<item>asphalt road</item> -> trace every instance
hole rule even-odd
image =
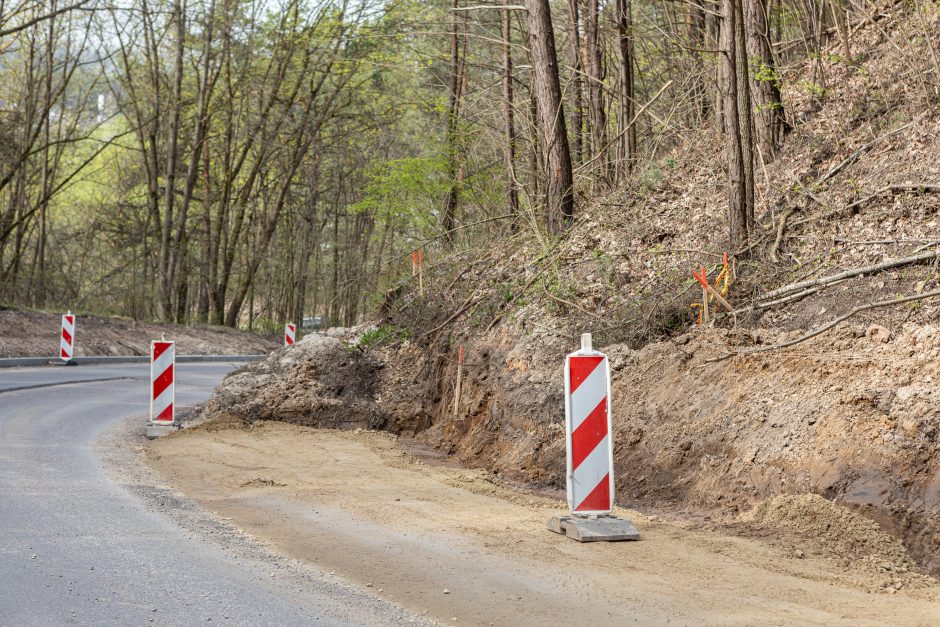
[[[197,508],[138,479],[116,478],[95,440],[121,427],[140,438],[147,410],[148,364],[123,365],[31,368],[0,370],[0,625],[118,624],[122,625],[241,624],[286,625],[401,624],[417,620],[404,611],[332,578],[270,555],[210,521],[180,525],[179,511]],[[234,364],[177,364],[177,402],[180,406],[204,400]],[[209,516],[189,511],[189,519]]]

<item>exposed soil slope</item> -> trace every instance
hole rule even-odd
[[[178,354],[192,355],[209,354],[264,354],[276,348],[281,344],[273,338],[222,327],[203,325],[182,325],[141,323],[128,319],[77,314],[75,356],[123,355],[148,355],[150,348],[150,342],[165,333],[167,338],[176,341]],[[0,308],[0,358],[21,357],[58,356],[61,314]]]

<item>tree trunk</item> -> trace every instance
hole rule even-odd
[[[632,0],[617,0],[617,21],[619,41],[621,85],[620,94],[620,125],[619,159],[621,163],[617,170],[625,176],[631,172],[635,163],[637,148],[637,138],[636,125],[632,124],[634,115],[634,78],[633,63],[634,51],[632,21]]]
[[[708,45],[706,41],[707,28],[706,23],[707,18],[704,8],[696,4],[692,4],[689,8],[688,19],[688,29],[689,45],[695,49],[690,52],[694,60],[695,74],[692,78],[691,97],[693,105],[691,112],[692,123],[699,126],[707,119],[710,108],[706,78],[706,68],[701,51],[713,47]]]
[[[782,142],[784,135],[789,130],[779,88],[780,83],[771,46],[766,0],[746,0],[746,26],[747,52],[751,65],[751,88],[754,111],[755,143],[764,162],[771,161]]]
[[[533,69],[532,88],[537,105],[539,143],[544,159],[546,183],[545,195],[548,231],[553,234],[558,234],[571,222],[575,211],[572,165],[561,97],[553,28],[548,0],[526,0],[531,63]]]
[[[450,80],[446,115],[447,119],[448,182],[449,187],[442,216],[441,225],[443,232],[442,240],[445,246],[449,247],[453,245],[453,233],[458,202],[457,154],[460,77],[460,51],[458,31],[458,16],[459,0],[452,0],[451,23],[451,41]]]
[[[591,142],[591,157],[594,161],[600,179],[606,179],[608,163],[606,152],[607,136],[607,124],[604,97],[604,80],[599,37],[599,27],[600,15],[599,0],[587,0],[585,19],[585,31],[583,41],[583,57],[582,62],[587,78],[589,101],[589,123]]]
[[[737,55],[736,48],[735,25],[737,12],[735,5],[741,0],[722,0],[722,20],[720,32],[721,76],[720,86],[724,127],[726,161],[729,190],[729,219],[730,249],[736,250],[746,245],[748,238],[747,206],[746,200],[744,158],[738,111]]]
[[[181,96],[182,88],[185,27],[181,0],[175,0],[173,14],[177,29],[175,47],[175,65],[174,69],[171,120],[168,132],[169,145],[165,169],[164,212],[161,235],[160,258],[160,303],[162,319],[167,320],[172,316],[173,285],[172,264],[173,253],[171,239],[175,206],[175,184],[178,154],[178,142],[182,103]]]
[[[507,200],[509,212],[515,216],[518,212],[518,192],[515,171],[515,162],[516,140],[514,122],[512,73],[513,69],[511,51],[511,26],[510,13],[509,9],[502,9],[501,22],[503,45],[503,114],[505,140],[507,185]],[[513,223],[514,229],[516,224],[515,217]]]
[[[754,186],[754,156],[753,123],[747,53],[744,21],[743,4],[745,0],[735,0],[734,5],[735,14],[734,29],[736,64],[735,68],[736,72],[739,128],[743,161],[745,198],[746,222],[745,228],[749,232],[754,219],[755,191]]]
[[[578,4],[579,0],[569,0],[569,37],[568,58],[571,74],[571,79],[568,91],[571,122],[571,132],[574,143],[574,163],[581,163],[583,158],[583,108],[582,67],[580,59],[580,15]]]

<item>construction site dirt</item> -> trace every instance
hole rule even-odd
[[[937,624],[940,618],[940,584],[915,572],[900,543],[860,516],[818,497],[766,501],[740,519],[735,535],[689,520],[619,509],[614,513],[633,519],[642,536],[641,542],[581,544],[546,530],[547,517],[565,511],[563,500],[522,490],[489,473],[420,459],[400,446],[395,435],[361,429],[341,431],[262,421],[250,427],[230,423],[208,423],[156,441],[145,450],[146,460],[173,487],[193,498],[212,514],[227,519],[275,551],[333,573],[431,619],[450,624],[682,623],[765,624]],[[845,559],[845,546],[864,539],[871,560]],[[827,535],[806,527],[806,520],[840,527]]]

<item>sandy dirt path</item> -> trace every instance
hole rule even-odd
[[[800,549],[696,529],[632,511],[617,512],[634,520],[642,535],[641,542],[581,544],[546,530],[547,518],[564,510],[563,502],[512,489],[487,473],[426,463],[405,452],[388,433],[319,430],[278,423],[261,423],[250,429],[203,426],[156,441],[147,449],[147,460],[170,484],[280,553],[333,572],[386,598],[443,623],[491,625],[602,624],[940,624],[940,585],[923,577],[909,576],[898,593],[872,592],[885,584],[881,577],[847,559],[839,563],[811,545]]]

